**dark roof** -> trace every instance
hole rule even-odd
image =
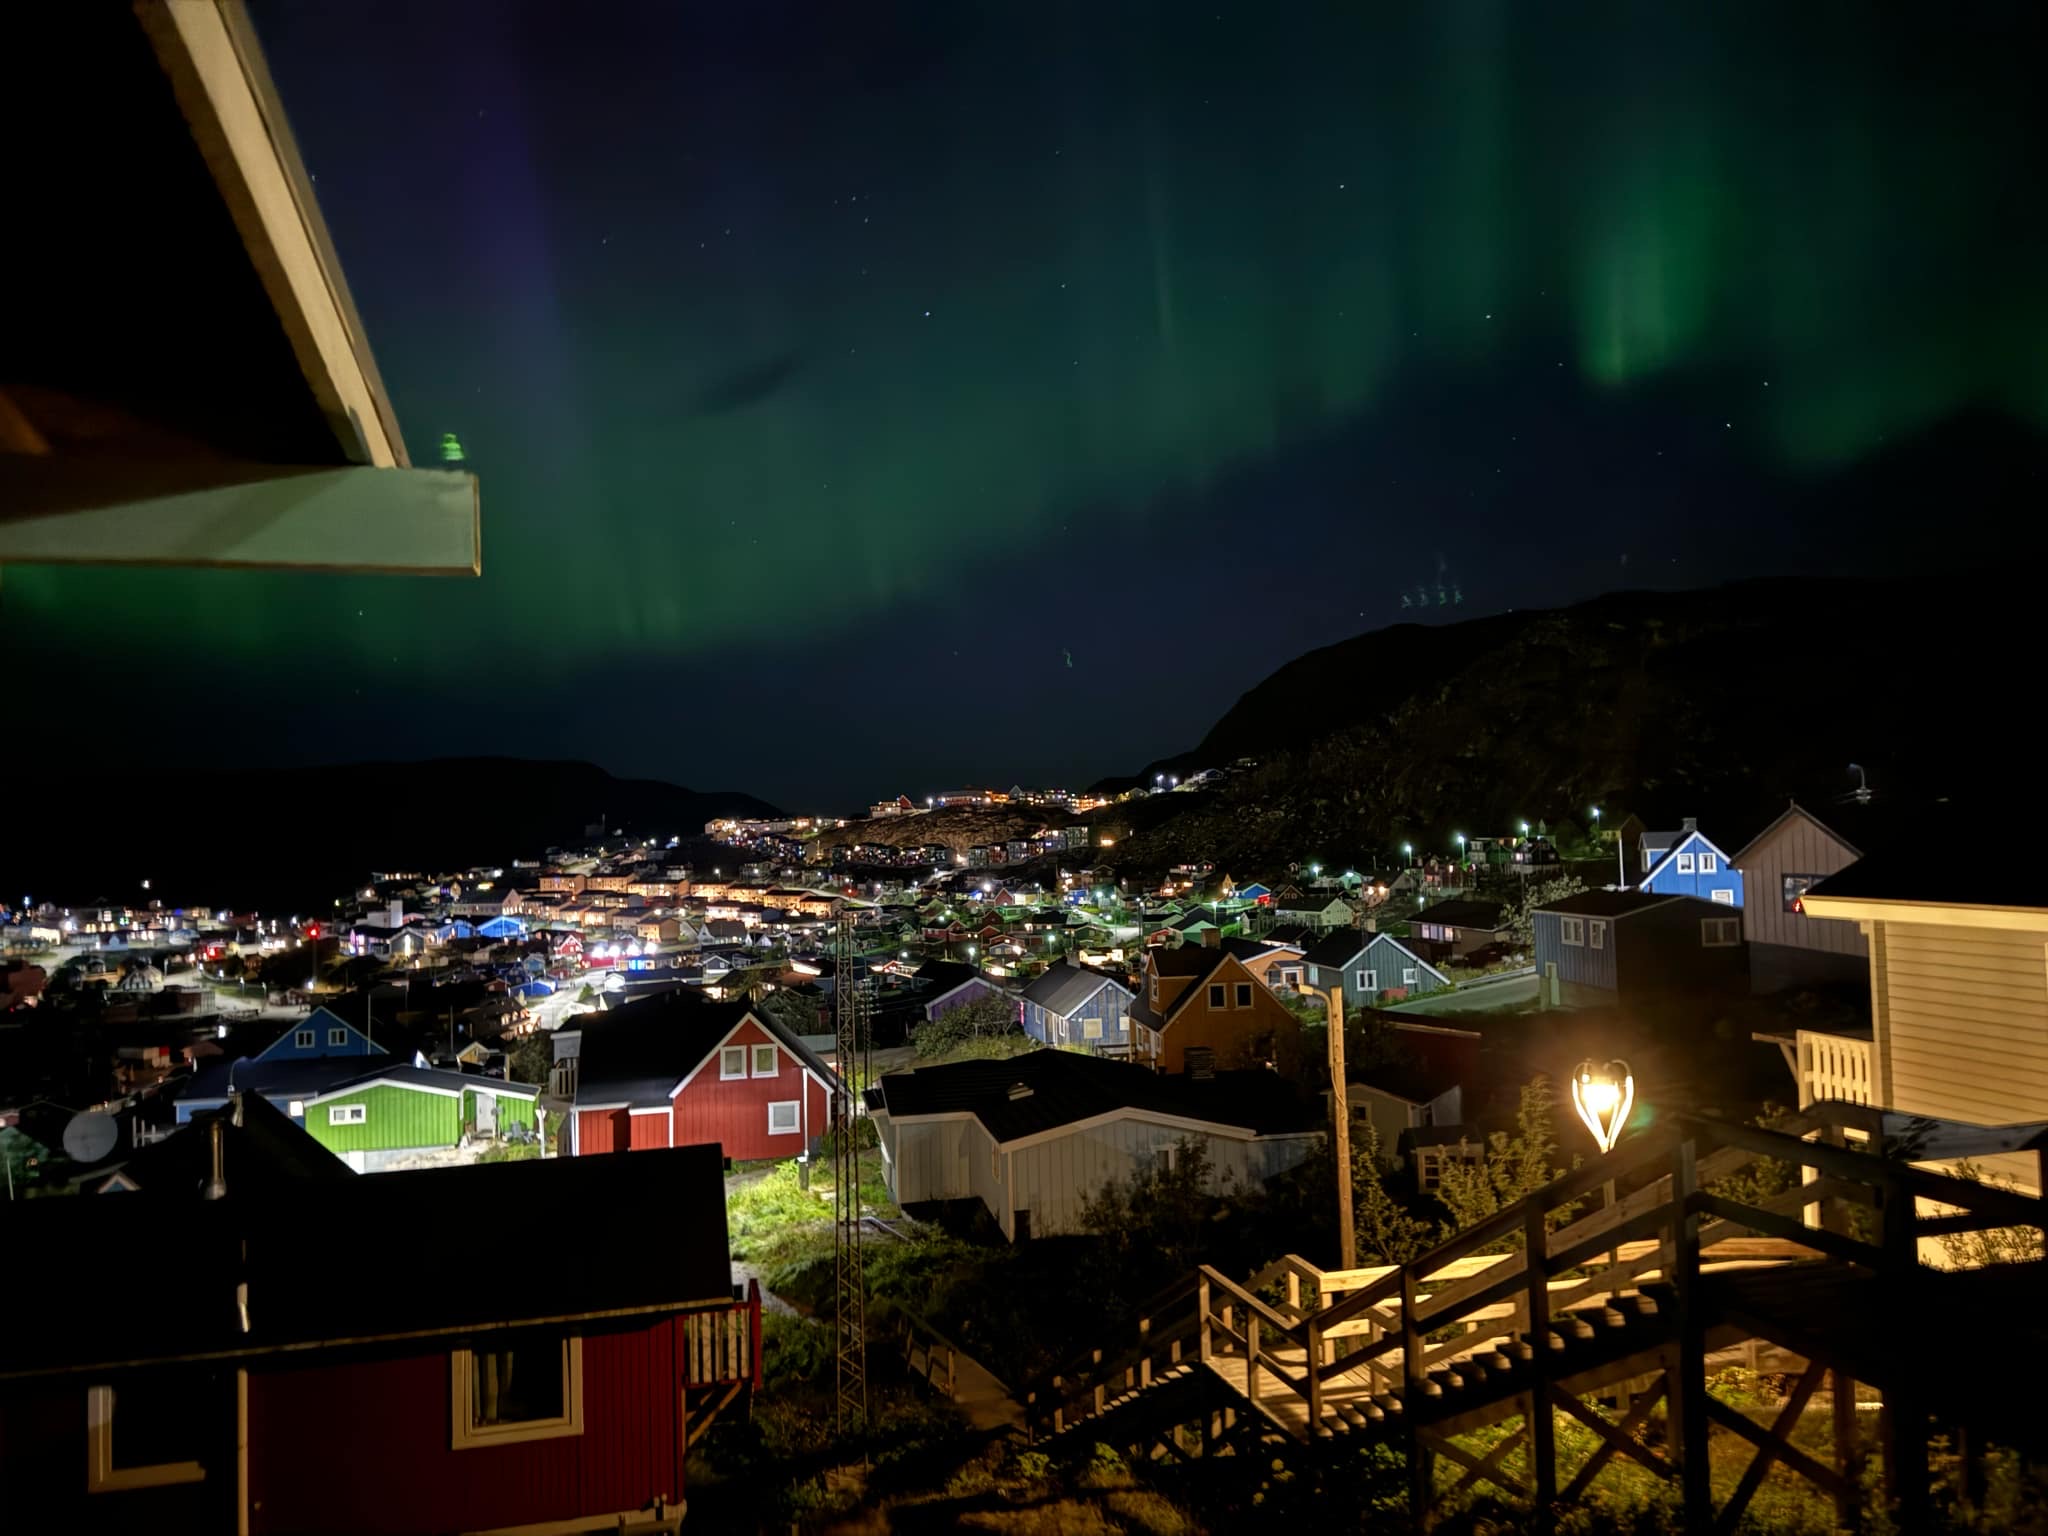
[[[1227,952],[1220,945],[1214,949],[1201,945],[1188,945],[1177,949],[1151,951],[1151,958],[1158,973],[1164,977],[1202,976],[1214,969]]]
[[[1380,935],[1346,927],[1334,930],[1309,949],[1304,956],[1307,963],[1320,967],[1339,968],[1363,950]]]
[[[388,1053],[365,1055],[320,1057],[301,1060],[257,1061],[251,1058],[211,1062],[194,1074],[177,1096],[182,1099],[223,1099],[235,1091],[261,1094],[270,1098],[307,1098],[331,1091],[343,1083],[399,1065],[399,1058]]]
[[[1128,995],[1131,990],[1123,978],[1064,959],[1049,968],[1022,993],[1023,998],[1063,1017],[1107,982],[1116,985]]]
[[[969,983],[983,978],[977,966],[935,958],[923,964],[915,974],[915,980],[926,984],[922,997],[927,1001],[947,994]]]
[[[1441,1065],[1428,1065],[1416,1062],[1404,1062],[1347,1072],[1347,1078],[1352,1084],[1370,1087],[1417,1104],[1427,1103],[1462,1083],[1463,1073]]]
[[[1315,931],[1303,924],[1287,924],[1274,926],[1261,936],[1260,942],[1268,946],[1286,945],[1299,947],[1313,939]]]
[[[166,1359],[422,1334],[455,1334],[549,1319],[675,1309],[721,1301],[732,1296],[720,1150],[704,1146],[298,1181],[284,1200],[230,1181],[226,1198],[197,1202],[142,1193],[0,1204],[0,1240],[12,1254],[45,1256],[44,1282],[36,1287],[35,1324],[0,1333],[0,1373],[85,1370],[115,1361]],[[544,1211],[569,1211],[583,1231],[633,1230],[634,1260],[626,1264],[608,1243],[567,1243],[544,1265],[495,1265],[488,1284],[479,1284],[472,1245],[416,1240],[459,1219],[463,1230],[517,1237]],[[360,1265],[334,1263],[337,1250],[404,1266],[405,1285],[364,1284]],[[112,1327],[109,1320],[142,1315],[174,1321],[174,1326]],[[247,1284],[247,1332],[237,1305],[237,1284]],[[137,1254],[153,1256],[145,1278],[135,1271]]]
[[[1542,912],[1614,918],[1623,918],[1643,910],[1674,900],[1691,899],[1672,894],[1631,889],[1627,890],[1593,890],[1583,892],[1547,903],[1536,910]],[[1739,909],[1727,908],[1731,914],[1739,916]]]
[[[237,1108],[233,1103],[196,1113],[187,1126],[115,1163],[94,1170],[94,1183],[117,1171],[144,1193],[196,1197],[212,1172],[212,1123],[221,1123],[223,1166],[229,1186],[267,1193],[290,1190],[298,1180],[344,1181],[356,1177],[349,1167],[277,1107],[259,1095],[246,1094]]]
[[[878,1087],[887,1112],[894,1118],[958,1112],[972,1113],[1000,1144],[1121,1109],[1141,1109],[1269,1134],[1319,1129],[1325,1118],[1319,1107],[1302,1101],[1286,1081],[1266,1071],[1222,1072],[1207,1080],[1155,1073],[1149,1069],[1088,1054],[1047,1048],[999,1061],[969,1061],[883,1076]],[[1030,1094],[1012,1098],[1012,1089],[1028,1086]]]
[[[361,1084],[376,1081],[384,1081],[403,1086],[459,1091],[467,1088],[536,1098],[541,1091],[541,1085],[517,1083],[476,1074],[398,1064],[386,1067],[373,1067],[342,1084],[323,1090],[323,1094],[346,1092]]]
[[[1459,898],[1439,902],[1416,913],[1409,919],[1411,924],[1424,923],[1492,931],[1504,925],[1507,906],[1502,902],[1472,898]]]
[[[1897,902],[2048,910],[2048,878],[2023,858],[1933,858],[1909,846],[1895,845],[1864,857],[1814,886],[1808,895]],[[1951,849],[1968,845],[1950,843]]]
[[[1277,946],[1255,939],[1231,937],[1220,940],[1220,949],[1243,962],[1269,957]]]
[[[674,1087],[700,1065],[744,1019],[751,1018],[828,1084],[835,1082],[831,1069],[795,1035],[745,1001],[712,1003],[691,992],[671,992],[637,1000],[603,1014],[584,1016],[576,1100],[584,1105],[623,1103],[637,1108],[666,1104]]]

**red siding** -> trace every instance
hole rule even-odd
[[[600,1110],[596,1111],[578,1111],[577,1142],[577,1155],[593,1155],[627,1149],[629,1142],[628,1114],[623,1110]]]
[[[577,1436],[458,1451],[451,1447],[451,1364],[446,1350],[395,1358],[376,1358],[251,1376],[249,1421],[253,1532],[404,1532],[470,1529],[599,1516],[643,1506],[659,1495],[673,1503],[683,1496],[680,1329],[673,1318],[640,1327],[585,1337],[583,1348],[583,1433]]]
[[[656,1114],[632,1114],[629,1120],[630,1149],[665,1148],[670,1147],[670,1121],[668,1115]]]
[[[749,1048],[749,1077],[722,1081],[716,1052],[674,1099],[675,1146],[719,1142],[726,1156],[736,1161],[797,1156],[828,1129],[829,1101],[825,1090],[787,1049],[777,1044],[778,1074],[773,1078],[751,1076],[752,1052]],[[795,1100],[807,1108],[800,1113],[798,1135],[768,1135],[768,1104]],[[749,1020],[726,1042],[730,1045],[773,1044],[773,1037]]]

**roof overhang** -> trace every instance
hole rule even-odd
[[[31,223],[54,233],[20,250],[18,286],[38,299],[16,316],[0,411],[0,561],[470,575],[481,572],[477,482],[466,470],[413,468],[254,32],[239,0],[140,0],[134,5],[34,6],[24,12],[14,38],[25,67],[7,77],[29,119],[44,127],[10,202]]]
[[[1857,922],[1889,921],[1990,930],[2048,932],[2048,908],[1991,906],[1825,895],[1810,892],[1801,898],[1801,908],[1806,916]]]

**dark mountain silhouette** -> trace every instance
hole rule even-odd
[[[701,836],[705,821],[721,815],[772,815],[767,803],[737,792],[702,792],[659,781],[618,779],[590,763],[496,758],[457,758],[228,773],[187,774],[155,764],[66,772],[64,806],[45,817],[14,817],[2,844],[10,901],[25,894],[73,905],[99,899],[136,904],[152,898],[274,911],[326,906],[377,870],[438,871],[540,856],[548,846],[580,841],[587,825],[659,838]]]
[[[2021,580],[1960,573],[1920,580],[1763,580],[1687,592],[1618,592],[1564,609],[1507,613],[1451,625],[1400,625],[1304,654],[1243,695],[1191,753],[1145,770],[1179,772],[1255,759],[1212,792],[1158,796],[1093,817],[1134,867],[1200,855],[1260,872],[1293,859],[1376,863],[1404,843],[1447,851],[1456,832],[1501,834],[1522,819],[1585,823],[1589,806],[1666,816],[1850,788],[1852,761],[1891,797],[1971,796],[2022,771],[2023,670],[2039,629]]]

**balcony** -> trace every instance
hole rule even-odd
[[[1874,1104],[1873,1064],[1874,1048],[1869,1032],[1847,1033],[1801,1030],[1796,1032],[1796,1055],[1801,1111],[1819,1101],[1837,1101],[1866,1106]]]

